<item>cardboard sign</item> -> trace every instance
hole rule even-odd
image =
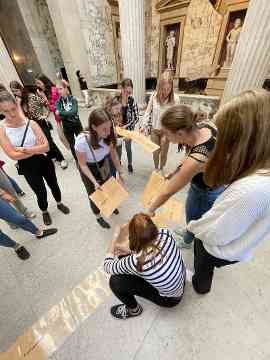
[[[169,199],[164,205],[161,210],[161,215],[166,219],[174,222],[179,224],[181,221],[183,216],[184,208],[184,204],[174,199]]]
[[[142,197],[141,200],[142,204],[145,208],[149,208],[154,199],[160,194],[166,185],[167,180],[166,180],[158,173],[154,171],[151,176],[147,184]]]
[[[131,139],[137,143],[143,146],[146,151],[152,153],[159,149],[160,147],[161,146],[157,145],[154,143],[147,137],[141,133],[137,131],[131,131],[124,129],[120,127],[116,127],[116,133],[120,136]]]
[[[110,217],[115,209],[126,200],[128,196],[128,192],[124,188],[113,176],[108,181],[101,186],[101,189],[97,189],[94,193],[90,195],[90,198],[100,210],[103,215],[108,218]]]

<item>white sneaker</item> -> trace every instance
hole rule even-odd
[[[33,219],[37,216],[36,215],[34,212],[28,211],[25,213],[25,217],[29,219]]]
[[[192,282],[192,278],[194,274],[191,270],[187,269],[186,270],[186,281],[188,282]]]
[[[66,169],[68,166],[68,164],[66,160],[62,160],[60,164],[60,165],[62,169]]]

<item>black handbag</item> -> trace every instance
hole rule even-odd
[[[24,132],[24,133],[20,147],[23,147],[27,133],[30,123],[30,120],[28,120],[25,131]],[[23,175],[23,172],[21,168],[20,167],[19,160],[15,165],[16,168],[19,175]]]

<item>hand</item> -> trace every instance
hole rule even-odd
[[[94,183],[95,189],[96,190],[101,190],[102,191],[101,185],[97,182]]]
[[[58,116],[60,116],[60,112],[57,110],[56,109],[55,114]]]
[[[117,175],[117,179],[122,186],[124,186],[124,181],[122,173],[119,173],[118,171]]]
[[[45,95],[44,91],[43,91],[39,89],[37,89],[37,94],[41,97],[46,99],[46,95]]]
[[[11,203],[15,201],[15,198],[7,192],[4,192],[2,196],[0,197],[3,199],[8,202],[12,202]]]
[[[148,211],[148,215],[151,217],[155,217],[156,214],[154,213],[156,212],[150,209]]]

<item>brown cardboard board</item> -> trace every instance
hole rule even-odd
[[[151,175],[151,176],[146,186],[142,196],[141,201],[142,205],[146,208],[149,208],[154,199],[159,195],[166,185],[167,180],[166,180],[158,173],[154,171]]]
[[[125,129],[119,128],[121,127],[116,127],[116,131],[118,135],[123,137],[132,139],[133,140],[144,147],[145,151],[152,153],[159,149],[161,147],[154,143],[147,137],[141,133],[137,131],[130,131]]]
[[[114,210],[127,199],[128,193],[120,183],[112,176],[106,183],[101,186],[101,189],[96,190],[93,194],[90,195],[90,198],[100,210],[103,215],[107,217],[107,218],[111,216]]]

